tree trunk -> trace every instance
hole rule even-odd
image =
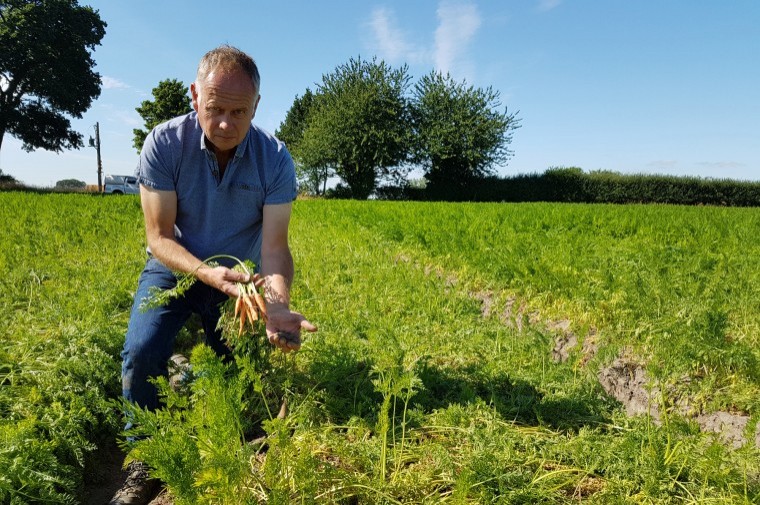
[[[376,185],[375,169],[371,167],[369,168],[360,166],[357,162],[357,164],[344,166],[341,175],[344,180],[350,188],[352,198],[364,200],[368,198],[374,190]]]

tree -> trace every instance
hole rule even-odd
[[[303,163],[311,167],[333,167],[337,175],[349,186],[351,195],[356,198],[367,198],[374,190],[379,180],[385,177],[397,177],[402,175],[409,154],[410,130],[408,111],[408,102],[405,96],[409,80],[406,66],[395,70],[382,62],[353,59],[337,68],[333,73],[324,75],[307,120],[307,124],[297,150]]]
[[[100,75],[93,71],[94,62],[90,53],[101,41],[105,33],[106,23],[101,20],[97,11],[88,6],[79,6],[77,0],[0,0],[0,147],[6,132],[22,141],[24,150],[32,151],[38,148],[59,152],[65,148],[79,148],[83,146],[83,136],[72,130],[67,114],[79,119],[100,94],[101,85]]]
[[[411,114],[415,132],[414,160],[425,168],[425,177],[431,186],[445,187],[455,191],[464,187],[473,180],[491,174],[494,165],[506,161],[513,153],[507,148],[511,142],[514,130],[520,127],[517,113],[499,112],[499,93],[490,87],[484,89],[467,86],[465,82],[455,82],[449,74],[443,75],[438,72],[430,72],[415,85]]]
[[[332,175],[332,171],[328,165],[318,166],[307,165],[301,155],[301,143],[315,100],[315,96],[308,87],[303,96],[296,96],[292,106],[288,111],[284,120],[275,133],[276,137],[285,143],[295,162],[297,176],[300,183],[305,186],[311,194],[318,195],[325,191],[328,178]]]
[[[0,169],[0,188],[14,187],[19,185],[19,181],[9,174],[4,174]]]
[[[56,182],[55,188],[65,190],[81,190],[86,187],[86,183],[83,181],[75,179],[65,179]]]
[[[154,101],[145,100],[136,110],[144,120],[146,129],[133,129],[134,138],[133,145],[139,153],[147,136],[154,127],[175,117],[183,115],[192,111],[191,102],[187,88],[182,82],[175,79],[167,79],[160,82],[152,91]]]

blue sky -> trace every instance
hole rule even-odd
[[[94,134],[93,124],[100,123],[104,173],[132,173],[138,157],[132,146],[132,129],[143,125],[135,110],[161,80],[174,77],[190,85],[199,59],[208,50],[224,42],[242,48],[256,59],[262,75],[262,99],[254,122],[271,131],[276,130],[295,98],[308,87],[315,89],[323,74],[357,56],[368,59],[375,56],[395,66],[408,63],[413,82],[435,68],[478,87],[491,86],[501,93],[501,102],[522,118],[522,127],[514,133],[512,160],[498,169],[498,174],[540,173],[552,166],[576,166],[589,170],[760,180],[760,0],[525,0],[431,1],[421,0],[292,2],[227,1],[212,8],[208,2],[162,0],[80,1],[97,9],[108,25],[104,39],[93,55],[103,80],[102,94],[73,126],[87,137]],[[6,135],[0,153],[0,169],[29,184],[47,187],[62,179],[73,178],[96,183],[96,150],[88,147],[56,154],[43,151],[24,153],[18,140]]]

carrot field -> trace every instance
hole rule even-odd
[[[204,347],[192,323],[181,335],[180,346],[193,365],[194,381],[182,392],[164,387],[166,407],[156,413],[134,412],[148,438],[132,448],[165,483],[172,503],[473,503],[725,503],[760,502],[760,208],[547,204],[490,204],[317,200],[295,202],[290,239],[297,270],[291,305],[320,327],[297,354],[240,355],[226,366]],[[0,320],[6,336],[0,340],[0,503],[80,503],[98,477],[96,454],[114,438],[121,437],[119,357],[138,274],[145,259],[143,227],[138,197],[0,192],[0,211],[5,232],[0,237]],[[638,399],[638,414],[625,392]],[[288,415],[277,416],[284,399]]]

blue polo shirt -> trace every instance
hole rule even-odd
[[[252,124],[244,140],[238,147],[220,179],[217,158],[206,146],[203,132],[198,122],[197,113],[193,112],[157,126],[147,137],[140,155],[136,175],[140,184],[159,190],[176,192],[177,198],[177,214],[175,224],[175,236],[179,243],[201,260],[217,254],[225,254],[251,260],[258,266],[260,261],[263,206],[290,203],[295,199],[297,192],[294,164],[284,144],[273,136]],[[220,260],[222,264],[231,264]]]

